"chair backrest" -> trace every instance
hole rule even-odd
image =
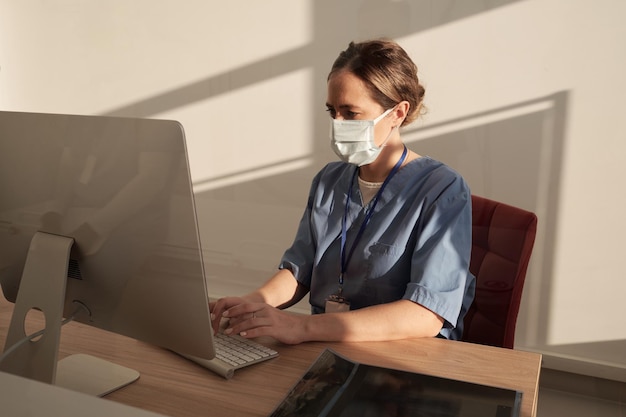
[[[537,218],[534,213],[515,207],[477,196],[472,196],[472,247],[470,270],[476,278],[476,291],[475,298],[465,317],[463,340],[469,342],[509,348],[513,348],[516,324],[526,273],[536,234]]]

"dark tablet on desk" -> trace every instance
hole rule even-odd
[[[301,416],[324,416],[333,417],[356,416],[386,417],[393,416],[449,417],[516,417],[520,415],[522,393],[518,391],[410,372],[366,365],[354,362],[330,350],[325,350],[318,358],[274,411],[271,417]]]

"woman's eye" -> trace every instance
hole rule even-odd
[[[341,112],[341,116],[343,119],[350,120],[354,119],[358,117],[359,113],[357,112],[346,110],[342,110]],[[331,108],[327,108],[326,110],[329,114],[331,118],[335,119],[337,116],[337,112],[335,109]]]

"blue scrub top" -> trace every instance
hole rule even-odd
[[[344,275],[343,295],[354,309],[405,299],[416,302],[441,316],[445,321],[440,336],[451,339],[460,339],[462,335],[462,321],[474,297],[475,279],[469,271],[471,248],[471,198],[469,187],[460,175],[442,163],[427,157],[421,157],[408,163],[397,172],[382,193],[369,222],[356,246]],[[310,289],[310,303],[314,314],[324,312],[325,301],[329,295],[337,293],[341,268],[340,257],[341,225],[350,183],[354,181],[348,210],[346,251],[350,250],[370,204],[363,207],[354,165],[342,162],[334,162],[325,166],[313,179],[306,208],[292,246],[285,252],[279,268],[290,270],[299,282]]]

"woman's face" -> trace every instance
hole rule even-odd
[[[372,98],[364,82],[359,78],[349,71],[344,70],[332,74],[327,83],[327,99],[326,103],[327,109],[331,118],[341,120],[374,120],[386,110]],[[390,117],[384,117],[375,127],[375,136],[377,145],[383,142],[392,128]]]

